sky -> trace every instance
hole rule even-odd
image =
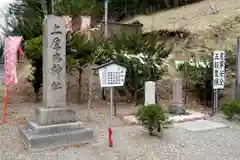
[[[3,26],[5,25],[4,14],[3,12],[7,12],[6,11],[10,2],[14,1],[12,0],[0,0],[0,10],[1,8],[0,13],[0,25],[4,25]]]

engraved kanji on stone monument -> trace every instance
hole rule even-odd
[[[174,79],[173,82],[172,94],[172,98],[171,103],[169,107],[169,112],[175,114],[185,114],[186,110],[185,112],[185,107],[183,103],[182,92],[182,80],[180,79]]]
[[[82,122],[77,120],[77,116],[75,111],[71,109],[66,106],[66,90],[65,86],[66,66],[66,33],[65,22],[64,18],[52,15],[48,15],[44,20],[43,59],[43,99],[44,105],[35,108],[35,114],[33,120],[29,120],[27,123],[27,126],[21,126],[19,129],[21,137],[24,143],[25,147],[28,151],[35,151],[41,149],[50,149],[58,147],[67,146],[71,146],[74,144],[83,144],[87,143],[93,139],[93,130],[91,129],[84,128]]]
[[[65,20],[61,18],[55,17],[49,17],[46,22],[47,28],[47,42],[46,44],[47,48],[46,50],[47,54],[44,54],[44,58],[43,65],[45,67],[43,71],[45,88],[44,89],[44,104],[48,107],[64,107],[66,104],[66,88],[65,84],[66,78],[65,79],[66,71],[66,44],[66,31]]]

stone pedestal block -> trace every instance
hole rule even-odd
[[[76,121],[76,113],[66,108],[61,108],[52,110],[51,108],[41,108],[36,108],[36,116],[35,120],[28,121],[26,126],[19,126],[20,135],[24,144],[26,149],[31,152],[32,151],[42,150],[47,149],[66,146],[70,146],[74,144],[81,144],[90,142],[93,138],[93,130],[89,129],[85,129],[83,123],[80,121]]]
[[[63,132],[57,132],[59,133],[54,132],[53,126],[46,129],[46,133],[42,132],[41,133],[42,130],[39,128],[36,130],[40,129],[41,130],[40,133],[37,133],[32,131],[28,128],[22,126],[19,128],[21,137],[26,149],[30,152],[55,148],[60,147],[69,146],[79,144],[84,144],[89,142],[92,141],[93,137],[93,130],[89,129],[84,129],[82,128],[66,130]],[[64,128],[67,126],[61,126]],[[51,130],[53,130],[52,134]],[[60,125],[59,128],[61,128]]]
[[[60,124],[62,123],[75,122],[76,120],[76,115],[75,111],[71,110],[72,109],[62,108],[54,108],[38,107],[40,108],[36,108],[36,122],[40,125]]]
[[[186,114],[185,106],[182,104],[170,104],[168,109],[169,111],[169,113],[174,114]]]
[[[27,126],[29,130],[37,134],[50,134],[63,132],[70,131],[78,129],[83,129],[84,127],[82,122],[81,121],[69,123],[57,124],[42,126],[37,123],[33,121],[28,121]]]

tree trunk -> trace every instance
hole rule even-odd
[[[106,89],[102,88],[102,100],[105,101],[106,101],[106,95],[105,90]]]
[[[52,1],[54,0],[44,0],[46,4],[47,10],[47,14],[52,14],[52,8],[53,10]]]
[[[92,120],[93,119],[92,114],[92,85],[93,87],[92,83],[93,79],[92,81],[93,77],[93,71],[91,68],[90,72],[89,83],[89,92],[88,107],[88,115],[87,116],[89,120]],[[92,64],[91,67],[92,69]]]
[[[157,122],[157,127],[158,125],[157,130],[157,132],[161,132],[161,126],[160,122]]]
[[[185,90],[184,103],[186,106],[187,102],[187,94],[188,82],[188,78],[186,74],[188,72],[188,68],[186,64],[186,62],[184,62],[184,70],[185,84]]]
[[[79,77],[78,78],[78,102],[81,102],[82,100],[82,69],[80,69],[82,68],[78,69],[79,76],[78,74]]]
[[[66,85],[67,83],[66,94],[66,98],[68,101],[69,92],[70,84],[68,80],[67,82]]]
[[[135,106],[137,103],[137,97],[138,99],[137,92],[138,91],[137,84],[137,74],[136,69],[133,74],[134,74],[133,77],[133,102]]]
[[[187,103],[187,95],[188,91],[187,93],[188,84],[188,80],[185,80],[185,89],[184,102],[185,106]]]
[[[39,91],[35,93],[35,102],[37,103],[38,102],[39,92]]]
[[[169,1],[170,0],[164,0],[165,4],[167,8],[170,8]]]
[[[89,94],[88,107],[89,110],[92,109],[92,73],[93,75],[92,70],[89,78]]]
[[[134,105],[137,105],[137,96],[138,98],[137,93],[137,89],[135,87],[133,97],[133,101]]]
[[[152,136],[153,136],[153,128],[151,122],[148,127],[149,135]]]
[[[125,84],[124,86],[124,90],[126,95],[125,95],[128,101],[131,100],[132,95],[130,91],[129,90]]]
[[[179,5],[179,0],[174,0],[174,7],[180,6]]]

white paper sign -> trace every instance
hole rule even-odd
[[[123,86],[124,84],[126,72],[126,68],[123,67],[119,65],[115,64],[111,64],[109,65],[99,69],[99,74],[101,87],[112,87]]]
[[[223,51],[214,51],[213,58],[213,89],[224,89],[225,73],[225,52]]]

